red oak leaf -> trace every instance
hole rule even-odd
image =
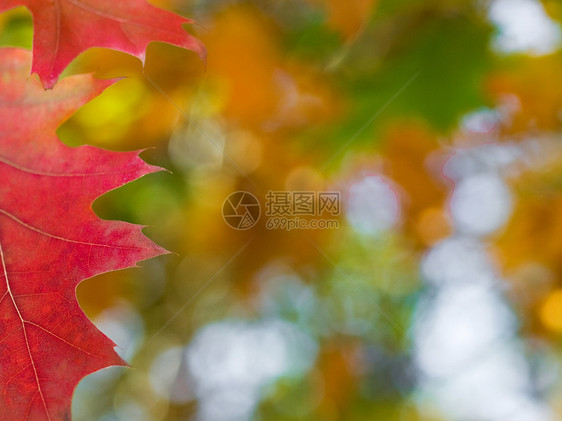
[[[112,82],[93,79],[89,74],[64,78],[53,90],[44,91],[38,78],[28,76],[31,63],[31,52],[18,49],[0,49],[0,185],[0,420],[69,420],[72,391],[83,376],[108,366],[125,364],[114,351],[115,344],[100,332],[87,318],[78,305],[74,289],[82,280],[101,273],[133,266],[140,261],[166,252],[142,234],[142,227],[123,222],[100,220],[91,209],[92,201],[106,192],[159,169],[142,161],[136,152],[112,152],[89,146],[71,148],[59,142],[54,130],[78,108],[97,95]]]
[[[31,11],[34,21],[33,60],[32,71],[38,74],[45,88],[53,87],[62,72],[70,62],[82,52],[93,47],[105,47],[125,52],[144,60],[146,47],[151,41],[160,41],[193,50],[204,60],[206,52],[201,42],[187,33],[181,26],[194,21],[150,5],[144,0],[1,0],[0,5],[0,12],[19,6],[25,6]]]

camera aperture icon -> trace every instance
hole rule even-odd
[[[230,194],[224,201],[222,209],[222,214],[225,221],[232,228],[239,230],[246,230],[254,226],[258,221],[260,216],[261,210],[260,204],[257,198],[251,193],[244,191],[240,191]]]

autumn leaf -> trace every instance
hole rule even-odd
[[[181,26],[194,21],[150,5],[144,0],[121,0],[117,1],[97,0],[4,0],[0,6],[0,12],[19,6],[25,6],[31,11],[34,21],[33,59],[32,72],[38,74],[45,88],[53,87],[62,72],[70,62],[82,52],[93,47],[105,47],[126,52],[139,58],[144,62],[146,46],[153,41],[160,41],[195,51],[203,60],[206,54],[205,48],[198,40],[187,33]]]
[[[138,261],[162,254],[164,250],[150,241],[141,232],[142,227],[118,221],[105,221],[97,217],[91,207],[92,201],[106,192],[159,169],[142,161],[136,152],[111,152],[88,146],[72,148],[60,142],[55,133],[56,128],[79,107],[97,95],[113,82],[97,80],[85,75],[67,77],[52,90],[44,91],[38,79],[28,76],[31,63],[31,52],[17,49],[0,49],[0,232],[0,249],[1,271],[0,292],[0,410],[1,418],[8,420],[66,420],[70,418],[70,407],[73,390],[82,377],[107,366],[125,364],[114,350],[115,344],[101,333],[87,318],[78,305],[75,294],[76,287],[82,280],[101,273],[134,266]]]
[[[560,73],[562,69],[562,54],[553,54],[541,57],[523,57],[519,59],[518,66],[505,66],[488,77],[487,86],[491,94],[510,114],[509,126],[502,128],[508,134],[523,133],[528,130],[534,130],[539,129],[548,131],[557,130],[560,126],[560,115],[559,111],[562,106],[562,89],[558,82]],[[543,81],[539,84],[535,81]]]
[[[399,124],[395,122],[384,131],[382,151],[392,178],[400,187],[404,207],[405,227],[407,233],[411,234],[418,245],[425,246],[435,243],[450,235],[450,227],[445,214],[441,209],[445,198],[445,189],[428,169],[427,160],[436,151],[438,146],[436,138],[426,126],[410,121],[403,121]]]
[[[372,0],[353,0],[348,2],[344,2],[336,0],[314,0],[314,2],[324,3],[327,9],[328,15],[328,22],[329,26],[343,35],[347,39],[355,37],[365,25],[373,8],[377,5],[378,1]]]

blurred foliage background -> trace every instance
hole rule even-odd
[[[73,411],[75,420],[203,420],[207,421],[372,420],[546,421],[562,419],[561,347],[562,343],[562,64],[561,37],[562,2],[555,0],[209,0],[205,1],[159,0],[152,3],[195,19],[200,24],[187,28],[208,46],[207,68],[190,52],[164,44],[150,44],[144,71],[139,60],[117,52],[95,48],[81,55],[65,73],[93,72],[98,78],[123,78],[78,112],[58,130],[62,140],[69,145],[90,144],[113,150],[147,149],[142,157],[171,171],[151,175],[98,199],[93,207],[101,217],[149,225],[145,233],[174,254],[144,262],[141,268],[111,273],[82,282],[77,291],[81,306],[100,328],[118,344],[118,351],[134,368],[107,368],[84,379],[75,393]],[[235,231],[222,220],[223,199],[236,190],[250,191],[263,202],[268,190],[341,191],[344,209],[337,230],[267,230],[264,217],[249,231]],[[32,24],[28,11],[19,7],[0,16],[0,45],[31,46]]]

